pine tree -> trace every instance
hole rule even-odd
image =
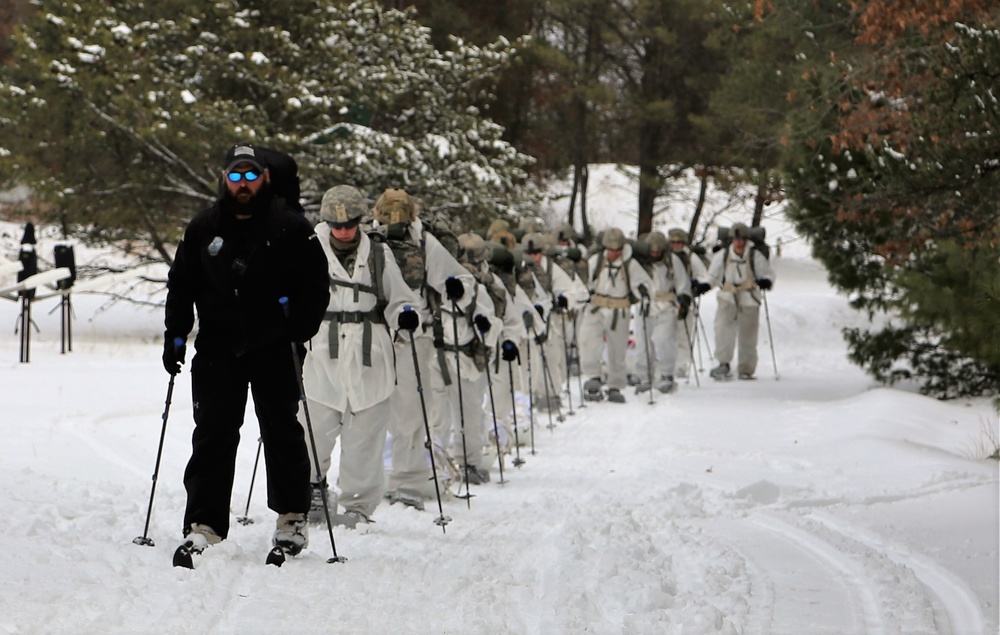
[[[502,140],[502,130],[476,107],[494,98],[491,81],[514,53],[514,45],[503,38],[480,48],[456,42],[451,50],[439,53],[431,44],[428,30],[418,25],[407,12],[382,10],[376,3],[291,0],[284,2],[192,3],[175,0],[75,4],[58,0],[40,0],[38,12],[16,43],[17,64],[6,70],[0,88],[0,122],[13,133],[3,140],[6,167],[64,213],[68,223],[101,238],[144,237],[169,261],[168,243],[177,237],[182,222],[216,195],[221,158],[229,144],[243,139],[289,151],[299,160],[307,205],[316,203],[326,188],[343,183],[355,184],[374,198],[386,187],[401,187],[423,200],[425,212],[471,223],[534,205],[535,193],[524,172],[532,160]]]
[[[1000,380],[995,257],[1000,238],[998,196],[1000,107],[996,99],[1000,85],[1000,10],[975,2],[946,4],[920,3],[906,11],[887,3],[872,3],[854,17],[860,50],[807,72],[799,96],[815,107],[798,111],[796,142],[788,176],[797,226],[814,241],[814,253],[827,265],[834,283],[855,295],[854,305],[869,312],[888,311],[894,321],[879,332],[856,330],[847,333],[853,357],[880,379],[919,378],[926,393],[944,397],[997,391]]]

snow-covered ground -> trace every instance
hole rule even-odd
[[[0,381],[4,403],[0,413],[0,508],[8,526],[0,583],[0,633],[628,633],[866,634],[929,633],[973,635],[998,633],[998,463],[985,459],[988,430],[996,437],[997,418],[987,399],[941,402],[901,389],[880,388],[847,361],[839,329],[860,319],[828,285],[822,268],[804,255],[777,258],[778,283],[768,297],[777,370],[771,365],[771,341],[763,320],[758,380],[718,383],[702,374],[670,396],[632,396],[624,406],[602,402],[582,408],[573,382],[574,414],[549,431],[541,414],[534,455],[522,448],[523,468],[505,467],[505,482],[474,486],[470,509],[463,500],[446,501],[447,534],[432,522],[438,512],[383,505],[365,531],[336,530],[336,551],[348,561],[329,565],[332,549],[326,528],[314,529],[309,549],[280,569],[264,565],[274,519],[264,503],[264,470],[259,470],[250,506],[251,526],[233,525],[229,540],[196,558],[195,571],[170,567],[171,553],[179,541],[185,495],[181,481],[192,427],[189,374],[179,374],[168,420],[147,548],[131,542],[143,533],[168,381],[159,361],[162,312],[119,305],[101,311],[103,297],[75,295],[74,351],[61,356],[59,313],[53,299],[35,304],[30,364],[18,364],[17,303],[0,301]],[[239,457],[232,515],[243,515],[257,446],[256,421],[249,414]],[[701,306],[710,331],[716,301],[710,293]],[[712,365],[702,345],[703,369]]]

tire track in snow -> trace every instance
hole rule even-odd
[[[884,555],[893,562],[912,571],[923,584],[936,596],[947,615],[949,627],[941,631],[959,634],[977,634],[985,632],[982,613],[977,599],[965,583],[930,559],[919,554],[912,553],[908,548],[891,542],[876,533],[853,526],[849,526],[830,515],[816,512],[809,515],[810,519],[817,521],[829,529]]]
[[[694,522],[714,534],[719,542],[728,545],[744,557],[751,586],[749,611],[745,632],[769,634],[827,633],[841,635],[845,633],[864,633],[868,635],[884,635],[886,631],[878,601],[860,565],[830,544],[815,536],[775,518],[758,514],[743,518],[714,517]]]

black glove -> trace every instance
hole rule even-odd
[[[557,306],[560,310],[564,310],[568,309],[568,300],[563,294],[559,294],[556,299]]]
[[[486,316],[480,315],[475,315],[473,319],[475,325],[477,329],[480,333],[485,335],[491,328],[490,320]]]
[[[547,340],[547,331],[542,333],[538,333],[534,339],[537,345],[543,345]]]
[[[544,318],[544,309],[542,305],[540,304],[535,304],[534,307],[536,311],[540,317]]]
[[[408,306],[407,305],[398,317],[398,328],[402,330],[411,331],[415,331],[419,325],[419,320],[418,313]]]
[[[453,276],[446,279],[445,283],[445,287],[447,298],[450,300],[456,301],[462,298],[464,294],[464,286],[461,280]]]
[[[526,310],[523,314],[523,318],[525,326],[528,331],[532,331],[534,324],[534,314]]]
[[[711,287],[710,283],[704,282],[699,282],[695,280],[692,280],[692,291],[695,298],[709,291]]]
[[[175,375],[179,373],[185,360],[186,347],[183,339],[166,337],[165,340],[162,358],[164,369],[171,375]]]
[[[678,320],[685,320],[688,315],[691,302],[691,297],[686,294],[682,294],[678,296],[679,307],[678,308]]]
[[[513,361],[519,358],[519,352],[515,343],[510,340],[504,340],[501,345],[501,359],[508,362]]]
[[[638,290],[640,295],[644,301],[649,302],[650,298],[649,292],[645,284],[638,285]]]
[[[758,278],[756,281],[758,287],[763,290],[769,290],[772,286],[772,281],[767,278]]]

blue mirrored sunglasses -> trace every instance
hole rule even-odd
[[[244,179],[248,182],[253,182],[260,178],[261,174],[254,170],[249,170],[245,171],[229,171],[226,176],[231,183],[238,183]]]

